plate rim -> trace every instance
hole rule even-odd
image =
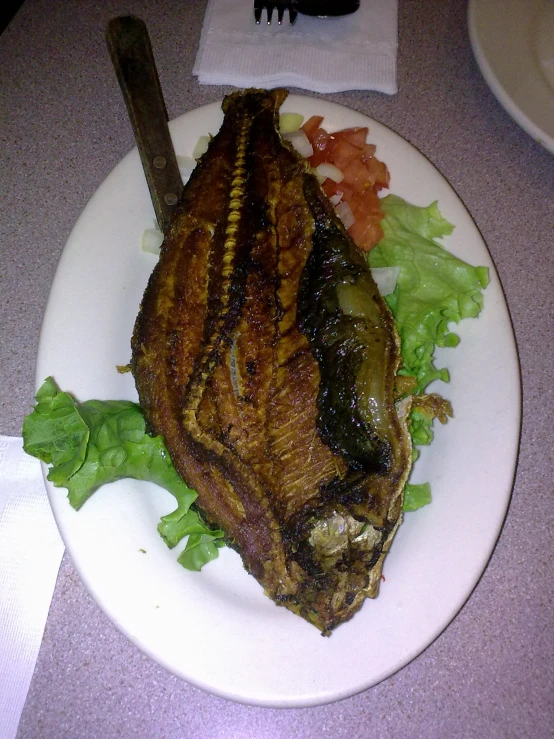
[[[210,693],[244,704],[271,707],[304,707],[321,705],[346,698],[369,688],[396,673],[430,646],[450,624],[470,597],[485,571],[496,545],[505,521],[511,498],[517,462],[521,423],[521,376],[517,354],[517,346],[509,312],[505,297],[502,290],[502,297],[510,325],[510,336],[515,356],[519,381],[518,392],[518,418],[515,451],[510,477],[512,481],[510,490],[504,501],[504,507],[496,528],[490,537],[490,546],[484,554],[484,563],[477,577],[461,602],[458,603],[442,624],[424,644],[417,647],[397,666],[391,671],[385,668],[380,676],[361,685],[355,690],[348,690],[341,694],[335,693],[324,698],[320,695],[299,700],[278,697],[273,700],[262,699],[219,691],[201,680],[177,670],[170,664],[150,649],[140,640],[133,637],[121,622],[111,612],[110,608],[97,596],[96,589],[84,572],[76,566],[80,578],[101,609],[120,631],[143,652],[173,674]],[[315,99],[318,104],[344,111],[349,116],[354,113],[367,121],[371,125],[377,125],[415,151],[422,157],[447,186],[474,227],[484,248],[490,259],[497,278],[499,277],[485,242],[469,212],[453,188],[436,167],[413,145],[390,128],[365,114],[334,102]],[[188,116],[192,113],[200,114],[204,111],[218,107],[221,101],[217,101],[194,109],[177,117],[172,124]],[[65,537],[52,499],[54,494],[58,500],[59,490],[47,484],[48,492],[55,518],[65,543]],[[137,153],[134,147],[111,171],[95,192],[90,201],[115,170],[128,157]],[[37,358],[36,387],[43,382],[44,376]],[[290,95],[289,99],[293,102],[298,99],[314,102],[314,98],[301,95]],[[78,218],[65,245],[66,247],[79,224]],[[39,357],[41,352],[42,334],[41,327],[41,341],[39,345]],[[52,285],[51,296],[54,291],[56,276]],[[43,326],[49,309],[47,304]],[[63,502],[68,505],[64,495]],[[71,548],[66,543],[69,553]],[[81,214],[86,210],[88,202]]]
[[[501,79],[496,72],[481,43],[479,32],[477,16],[477,5],[483,4],[483,0],[469,0],[467,15],[468,31],[471,47],[479,68],[487,85],[497,100],[512,119],[536,142],[554,154],[554,127],[552,133],[543,130],[525,111],[518,103],[514,101]]]

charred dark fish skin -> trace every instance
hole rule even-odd
[[[351,468],[371,471],[390,471],[392,451],[391,431],[400,434],[394,406],[394,378],[401,359],[393,319],[368,270],[365,258],[349,237],[313,181],[307,180],[304,191],[314,215],[315,226],[312,250],[304,271],[299,297],[298,315],[300,330],[308,336],[322,375],[318,401],[319,412],[318,427],[321,435],[333,449],[347,459]],[[381,388],[381,397],[374,392],[363,403],[359,380],[363,365],[371,363],[372,373],[383,375],[376,384]],[[372,415],[368,410],[372,399],[376,406]]]
[[[407,408],[394,405],[393,386],[400,359],[399,344],[390,313],[378,293],[366,265],[328,203],[309,167],[281,138],[276,123],[285,90],[235,92],[224,101],[225,120],[186,187],[180,209],[165,238],[160,258],[146,289],[132,339],[132,367],[140,401],[153,432],[163,436],[178,472],[199,495],[197,503],[208,521],[225,529],[228,543],[239,551],[246,569],[257,578],[270,598],[310,621],[326,634],[357,612],[365,598],[377,596],[384,558],[401,519],[402,491],[410,469],[411,449],[406,423]]]

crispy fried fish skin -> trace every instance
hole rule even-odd
[[[394,402],[394,379],[400,363],[399,341],[390,312],[379,294],[365,262],[331,208],[309,167],[279,135],[277,114],[287,92],[251,90],[226,97],[224,122],[185,188],[180,208],[166,235],[159,261],[146,288],[132,339],[132,366],[141,405],[154,432],[163,436],[178,472],[199,493],[197,503],[208,521],[224,529],[229,543],[240,552],[245,568],[257,578],[270,598],[310,621],[326,635],[358,610],[365,598],[377,596],[383,561],[401,519],[402,491],[410,469],[411,447],[407,426],[408,404]]]

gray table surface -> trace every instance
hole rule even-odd
[[[554,736],[553,685],[552,528],[552,313],[554,225],[554,158],[515,124],[489,91],[472,56],[467,34],[466,3],[461,0],[399,0],[398,94],[390,97],[378,93],[354,92],[322,96],[368,114],[400,134],[425,154],[455,188],[485,238],[501,278],[514,325],[522,369],[523,425],[518,469],[508,516],[490,563],[462,611],[431,646],[400,672],[360,695],[323,707],[287,710],[242,706],[207,694],[170,675],[133,646],[112,625],[87,594],[66,553],[63,560],[18,738],[138,737],[142,738],[215,737],[541,737]],[[205,0],[86,0],[70,3],[59,0],[27,0],[0,38],[0,166],[1,434],[20,435],[21,422],[32,401],[37,342],[45,305],[60,253],[78,215],[106,175],[135,143],[104,43],[107,19],[130,11],[142,17],[149,27],[170,117],[221,98],[231,88],[199,86],[192,72],[205,5]]]

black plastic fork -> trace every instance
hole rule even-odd
[[[350,14],[358,10],[361,0],[254,0],[254,15],[256,24],[260,24],[264,8],[266,10],[267,24],[271,24],[273,12],[277,10],[277,21],[280,26],[283,22],[286,13],[288,13],[290,26],[294,24],[298,13],[305,15],[320,17],[336,17]]]

